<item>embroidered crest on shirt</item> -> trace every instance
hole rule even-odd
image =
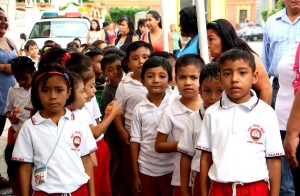
[[[73,140],[73,146],[75,147],[72,147],[72,151],[73,150],[79,151],[81,149],[79,148],[81,143],[82,137],[81,132],[79,131],[75,131],[71,136],[72,142]]]
[[[261,138],[264,132],[263,128],[261,126],[257,125],[253,125],[249,127],[248,130],[250,137],[252,140],[247,141],[248,143],[261,144],[261,145],[264,143],[259,141]]]

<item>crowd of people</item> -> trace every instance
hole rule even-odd
[[[180,34],[173,23],[170,27],[171,31],[168,36],[169,51],[164,51],[160,14],[152,9],[138,23],[138,30],[134,29],[132,20],[125,15],[118,20],[119,31],[115,32],[113,23],[103,23],[101,29],[98,20],[92,20],[85,44],[77,37],[64,48],[51,40],[46,41],[41,51],[33,40],[27,40],[21,55],[12,39],[5,36],[9,25],[5,11],[0,8],[0,128],[1,134],[8,119],[10,123],[5,158],[7,165],[8,182],[1,176],[1,187],[12,187],[14,195],[34,196],[57,195],[77,195],[118,196],[145,195],[182,196],[258,195],[262,196],[299,195],[299,138],[300,132],[299,115],[300,94],[297,90],[300,85],[299,57],[300,53],[300,5],[285,0],[285,8],[268,19],[264,36],[264,45],[262,57],[255,53],[246,42],[238,37],[231,23],[223,18],[206,23],[210,62],[206,64],[200,56],[196,6],[187,6],[180,11]],[[185,44],[182,37],[189,37]],[[274,76],[272,84],[268,76]]]

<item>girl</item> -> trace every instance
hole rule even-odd
[[[172,99],[172,91],[169,87],[169,85],[172,80],[172,67],[166,58],[155,56],[149,58],[143,65],[141,77],[143,85],[147,88],[148,94],[134,109],[132,117],[131,130],[131,141],[130,146],[132,163],[134,180],[134,188],[137,193],[141,193],[145,196],[159,195],[170,196],[172,192],[171,183],[173,169],[173,153],[157,153],[154,148],[157,127],[162,114],[165,109],[170,103]]]
[[[101,31],[100,26],[98,20],[94,19],[91,21],[90,30],[88,32],[86,39],[87,39],[86,42],[87,44],[91,45],[94,41],[99,40],[105,40],[105,35],[104,31]]]
[[[94,168],[94,174],[95,178],[94,179],[95,189],[96,195],[107,196],[112,196],[111,191],[109,171],[110,153],[108,146],[104,140],[104,134],[112,121],[115,117],[117,115],[122,112],[122,105],[117,103],[118,102],[114,102],[109,105],[111,107],[111,111],[107,113],[103,120],[100,124],[97,124],[93,116],[93,112],[90,108],[85,106],[81,112],[85,112],[86,115],[82,115],[82,120],[88,122],[91,131],[97,143],[98,150],[96,152],[97,164]],[[95,75],[93,71],[89,68],[85,66],[79,65],[69,66],[69,70],[76,73],[80,75],[84,83],[84,91],[86,94],[86,100],[88,104],[95,95],[96,90],[95,87]]]
[[[20,161],[20,170],[19,170],[21,186],[21,194],[25,196],[30,195],[30,184],[32,185],[33,191],[33,195],[48,195],[52,194],[59,195],[63,194],[82,195],[94,195],[93,188],[93,184],[92,163],[89,154],[96,150],[96,145],[88,126],[83,126],[65,106],[70,104],[74,99],[73,81],[68,72],[61,66],[57,64],[49,64],[37,72],[33,78],[32,86],[31,99],[33,106],[37,111],[34,115],[23,124],[17,139],[13,153],[12,160]]]
[[[149,43],[152,45],[154,52],[160,51],[164,51],[163,44],[163,34],[161,21],[161,17],[159,13],[157,11],[151,10],[146,15],[146,25],[149,30],[149,31],[144,33],[141,37],[141,40],[145,41]],[[168,44],[169,52],[172,53],[173,53],[173,39],[171,34],[169,32],[168,34],[168,40],[169,46]]]

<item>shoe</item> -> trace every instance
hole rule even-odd
[[[0,189],[10,188],[11,187],[8,179],[5,178],[0,175]]]

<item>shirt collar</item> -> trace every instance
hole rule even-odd
[[[172,113],[175,115],[180,115],[186,113],[186,112],[190,113],[194,112],[192,110],[183,105],[180,101],[181,96],[177,96],[179,97],[176,97],[172,103],[171,108]]]
[[[133,83],[137,85],[142,85],[141,82],[138,81],[132,78],[133,72],[129,72],[124,78],[123,82],[126,83],[132,82]]]
[[[287,13],[286,8],[285,8],[281,10],[276,17],[276,20],[279,20],[280,19],[286,22],[291,24],[295,24],[299,19],[300,17],[298,16],[296,20],[293,22],[292,23],[288,17],[286,11]]]
[[[39,111],[35,113],[31,118],[32,123],[35,125],[43,123],[45,121],[50,120],[49,118],[45,119],[47,118],[43,118],[40,114],[40,111]],[[75,118],[74,114],[70,112],[71,111],[65,108],[66,112],[64,116],[61,118],[64,118],[70,120],[74,120]]]
[[[165,95],[160,105],[164,104],[165,102],[169,102],[170,98],[172,95],[173,91],[169,88],[167,88],[165,92]],[[154,105],[153,103],[149,101],[148,97],[148,93],[140,103],[142,105],[151,105],[155,106]]]
[[[257,105],[259,100],[254,90],[251,89],[250,92],[252,96],[251,97],[247,102],[241,104],[237,104],[233,102],[228,98],[224,90],[223,93],[222,97],[220,101],[220,106],[224,109],[228,109],[237,105],[243,106],[244,107],[251,111]]]

